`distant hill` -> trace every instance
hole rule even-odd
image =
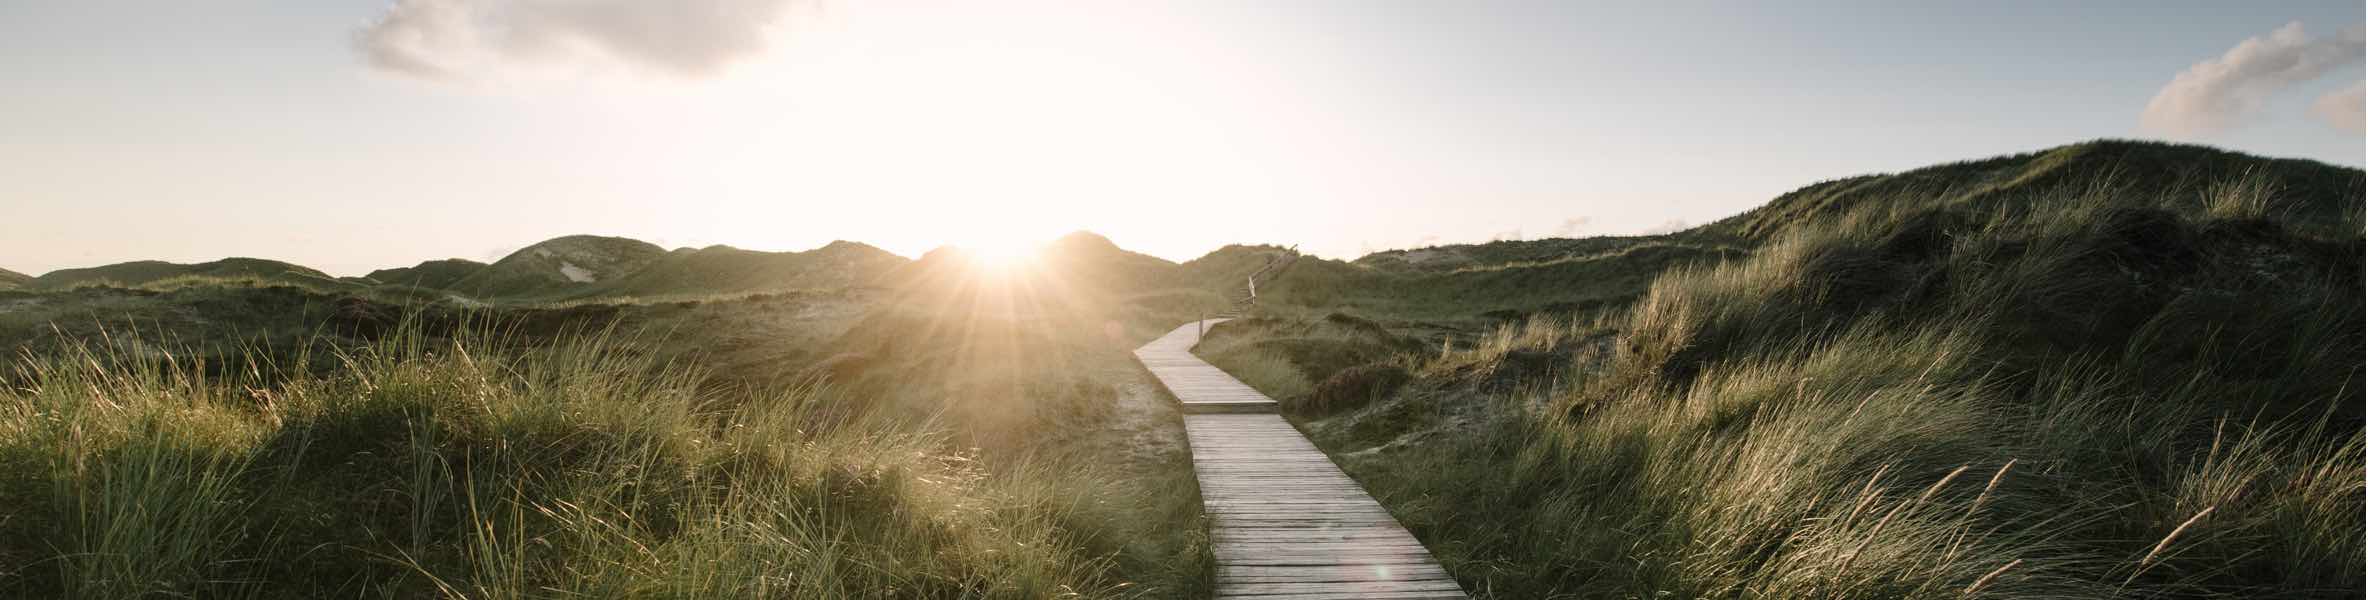
[[[2086,193],[2111,195],[2124,205],[2150,204],[2155,208],[2191,213],[2252,211],[2294,226],[2317,229],[2337,228],[2360,219],[2362,171],[2308,160],[2265,158],[2203,146],[2115,140],[2099,140],[2013,155],[1939,165],[1893,174],[1868,175],[1816,183],[1782,195],[1765,205],[1683,233],[1688,236],[1734,238],[1751,242],[1766,241],[1804,224],[1826,223],[1868,203],[1909,201],[1966,210],[2025,210],[2028,202]],[[2253,197],[2267,198],[2259,206],[2231,206],[2226,203]],[[2090,189],[2104,176],[2114,181],[2111,188]]]
[[[804,252],[763,252],[723,246],[667,251],[655,245],[627,238],[580,235],[556,238],[525,247],[490,265],[463,259],[429,260],[414,266],[375,270],[363,277],[334,278],[315,269],[277,261],[239,257],[192,265],[145,261],[58,271],[36,278],[0,271],[0,289],[61,290],[83,285],[146,286],[169,280],[238,280],[301,285],[321,290],[367,291],[375,297],[504,302],[598,301],[626,299],[693,298],[726,294],[842,289],[876,283],[883,275],[912,261],[869,245],[842,240]]]
[[[1400,250],[1390,250],[1372,253],[1351,261],[1356,265],[1394,272],[1446,272],[1460,269],[1553,261],[1573,257],[1615,251],[1663,236],[1606,236],[1582,238],[1554,238],[1535,240],[1512,240],[1473,244],[1455,244]]]
[[[1035,256],[1018,274],[1042,281],[1042,285],[1062,287],[1066,289],[1116,293],[1135,292],[1187,284],[1176,279],[1179,265],[1167,260],[1123,249],[1105,237],[1080,230],[1043,245]],[[940,285],[975,275],[977,258],[959,247],[947,246],[926,253],[919,259],[895,269],[881,277],[881,284],[892,287],[906,287]]]
[[[581,295],[602,297],[730,294],[808,289],[841,288],[869,283],[909,260],[872,246],[855,242],[835,241],[820,248],[801,252],[771,252],[747,250],[720,245],[697,249],[682,249],[667,253],[635,271],[589,284]]]
[[[1044,246],[1040,262],[1046,270],[1066,273],[1073,279],[1097,282],[1112,290],[1140,291],[1179,283],[1173,279],[1179,265],[1171,261],[1123,249],[1106,237],[1089,232],[1079,231],[1062,236]]]
[[[1257,273],[1271,262],[1285,258],[1297,259],[1301,257],[1294,247],[1289,248],[1273,245],[1247,245],[1231,244],[1197,258],[1178,264],[1175,279],[1192,285],[1230,291],[1253,273]]]
[[[449,289],[481,298],[542,299],[579,295],[593,284],[625,277],[658,261],[668,253],[654,244],[626,238],[583,235],[556,238],[525,247],[454,282]]]
[[[722,245],[666,251],[653,244],[625,238],[579,235],[556,238],[523,248],[490,265],[459,259],[428,261],[414,267],[374,270],[367,278],[377,284],[406,285],[443,290],[486,301],[553,301],[703,297],[712,295],[844,288],[869,284],[910,260],[865,244],[841,241],[803,252],[770,252],[741,249]]]
[[[161,261],[136,261],[95,267],[56,270],[34,278],[25,287],[35,289],[63,289],[81,285],[108,284],[123,286],[140,286],[172,279],[193,278],[249,279],[297,284],[338,284],[337,280],[320,271],[298,265],[273,260],[235,257],[205,263],[179,264]]]
[[[1689,265],[1710,264],[1746,255],[1746,250],[1731,243],[1684,236],[1642,236],[1495,242],[1380,252],[1350,262],[1303,256],[1261,284],[1261,304],[1330,310],[1334,307],[1358,307],[1367,312],[1438,319],[1507,318],[1535,312],[1606,308],[1632,301],[1660,273]]]
[[[1270,287],[1278,300],[1312,306],[1341,302],[1364,303],[1377,309],[1439,317],[1490,315],[1504,317],[1534,312],[1611,307],[1634,299],[1663,271],[1687,265],[1706,265],[1747,256],[1761,246],[1798,230],[1850,226],[1847,217],[1868,207],[1904,211],[1943,207],[1962,213],[2031,211],[2035,204],[2088,193],[2110,196],[2119,207],[2167,210],[2176,214],[2273,219],[2300,231],[2336,232],[2359,229],[2362,171],[2310,161],[2265,158],[2200,146],[2102,139],[2026,153],[1816,183],[1782,195],[1760,207],[1693,229],[1662,235],[1504,241],[1377,252],[1351,261],[1302,260]]]
[[[454,258],[425,261],[413,267],[402,267],[376,270],[369,273],[365,278],[373,283],[417,286],[426,288],[451,289],[461,281],[485,269],[487,264],[463,259]]]

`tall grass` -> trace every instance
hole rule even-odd
[[[1222,364],[1221,369],[1272,398],[1295,399],[1311,394],[1315,387],[1298,366],[1284,356],[1272,353],[1256,351],[1219,354],[1212,364]]]
[[[1059,466],[986,468],[933,432],[867,416],[859,401],[824,387],[709,390],[697,368],[661,362],[640,343],[614,333],[586,332],[532,345],[478,333],[437,340],[413,331],[335,355],[343,369],[296,372],[253,363],[225,378],[167,355],[128,356],[98,343],[72,353],[17,357],[13,381],[0,396],[0,596],[114,598],[151,596],[544,598],[549,597],[1110,597],[1132,590],[1115,570],[1103,508],[1117,492],[1055,476]]]
[[[1675,594],[1681,597],[2148,597],[2152,596],[2313,597],[2356,587],[2359,573],[2360,434],[2209,412],[2223,390],[2195,387],[2170,395],[2138,395],[2121,376],[2095,367],[2068,367],[2036,376],[2028,393],[1978,362],[1972,340],[1935,332],[1906,337],[1861,329],[1788,360],[1749,361],[1705,373],[1682,393],[1631,388],[1608,400],[1575,393],[1554,410],[1535,412],[1514,429],[1432,458],[1411,455],[1373,475],[1386,502],[1399,505],[1459,574],[1509,596]],[[1502,457],[1498,469],[1471,469],[1461,464],[1485,456]],[[2204,424],[2213,426],[2211,442],[2199,444]]]
[[[1397,352],[1413,350],[1419,343],[1389,332],[1379,324],[1344,313],[1333,313],[1306,323],[1271,317],[1255,317],[1228,321],[1210,329],[1193,351],[1199,356],[1280,402],[1288,410],[1312,409],[1314,396],[1328,376],[1343,369],[1391,358]]]
[[[2360,231],[2318,222],[2290,226],[2279,217],[2308,202],[2352,202],[2353,198],[2292,198],[2276,186],[2242,180],[2155,195],[2103,180],[2005,204],[1966,204],[1907,192],[1814,222],[1792,224],[1745,260],[1665,272],[1624,315],[1522,324],[1430,355],[1405,403],[1455,393],[1509,418],[1483,422],[1491,429],[1350,460],[1347,465],[1472,589],[1499,597],[2006,598],[2304,598],[2357,595],[2363,575],[2363,474]],[[1504,368],[1524,353],[1553,355],[1562,367],[1513,393],[1475,384],[1469,374]],[[1386,440],[1353,438],[1360,430],[1317,423],[1319,444],[1381,448]]]

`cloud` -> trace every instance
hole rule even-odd
[[[1640,232],[1640,235],[1662,235],[1675,233],[1683,231],[1690,227],[1689,223],[1681,219],[1671,219],[1663,222],[1659,225],[1648,228]]]
[[[1566,219],[1557,227],[1553,231],[1552,237],[1565,238],[1577,237],[1592,224],[1592,218],[1581,216]]]
[[[2175,137],[2193,137],[2225,131],[2239,125],[2271,95],[2361,61],[2364,48],[2362,33],[2356,29],[2333,37],[2315,38],[2304,31],[2300,22],[2291,22],[2263,37],[2253,37],[2242,41],[2218,58],[2202,61],[2175,76],[2148,104],[2140,118],[2141,129]]]
[[[2368,120],[2368,115],[2364,115],[2364,105],[2368,105],[2368,82],[2356,82],[2346,88],[2323,95],[2311,105],[2311,113],[2341,130],[2354,134],[2368,133],[2368,126],[2364,126],[2364,120]]]
[[[355,46],[369,66],[386,72],[432,80],[475,79],[518,70],[616,67],[687,78],[711,76],[734,63],[763,52],[770,45],[774,25],[788,11],[789,0],[396,0],[378,21],[356,33]]]
[[[1522,241],[1524,237],[1522,230],[1518,228],[1499,232],[1492,235],[1489,241],[1493,242],[1508,241]]]

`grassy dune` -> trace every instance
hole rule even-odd
[[[416,334],[396,335],[335,358],[346,366],[323,374],[254,363],[225,378],[166,354],[89,351],[21,358],[0,409],[0,596],[114,598],[154,595],[226,597],[798,597],[1112,597],[1132,592],[1110,558],[1126,530],[1108,508],[1138,501],[1082,471],[1008,460],[991,468],[944,443],[943,432],[878,417],[866,404],[825,387],[713,390],[697,369],[659,362],[644,344],[595,331],[529,344],[478,334],[443,341]]]
[[[317,270],[274,260],[235,257],[197,264],[178,264],[159,261],[137,261],[96,267],[56,270],[21,282],[23,287],[54,290],[90,286],[136,287],[165,280],[180,278],[208,279],[212,278],[268,281],[294,285],[334,285],[337,280]]]
[[[2177,187],[2131,182],[2110,169],[2003,197],[1912,185],[1826,203],[1824,213],[1768,229],[1747,258],[1665,272],[1626,308],[1534,320],[1355,368],[1303,374],[1299,418],[1472,589],[1505,597],[2116,597],[2297,598],[2355,594],[2363,574],[2362,299],[2358,172],[2319,166],[2353,183],[2313,187],[2243,169],[2185,176]],[[1306,364],[1274,352],[1226,358],[1220,362]]]
[[[1116,285],[1082,253],[1051,261],[1019,281],[960,265],[883,291],[851,290],[654,303],[464,309],[441,303],[397,305],[351,295],[230,278],[198,278],[134,289],[106,287],[11,296],[9,319],[24,326],[0,402],[0,597],[887,597],[957,598],[1186,597],[1206,592],[1207,561],[1199,508],[1174,411],[1144,388],[1124,349],[1150,336],[1156,322],[1224,303],[1216,292]]]

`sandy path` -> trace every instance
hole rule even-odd
[[[1128,432],[1125,448],[1132,460],[1156,463],[1185,450],[1185,434],[1180,416],[1171,399],[1142,373],[1129,370],[1113,375],[1119,379],[1117,409],[1113,423],[1114,427]]]

